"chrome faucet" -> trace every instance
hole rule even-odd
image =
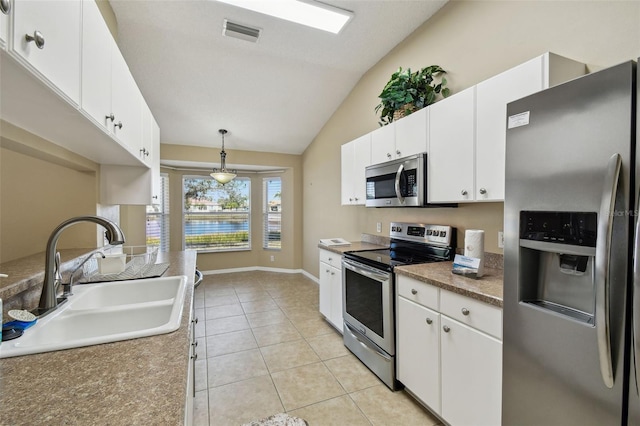
[[[106,229],[105,236],[110,245],[115,245],[124,244],[125,238],[121,229],[113,222],[105,218],[97,216],[79,216],[67,220],[63,222],[54,229],[47,243],[46,249],[45,270],[45,276],[41,295],[38,308],[33,312],[39,316],[43,316],[55,309],[59,304],[66,300],[66,296],[58,300],[56,293],[61,281],[59,254],[57,251],[57,242],[62,232],[68,227],[77,223],[86,222],[92,222],[102,226]]]

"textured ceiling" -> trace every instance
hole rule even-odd
[[[220,147],[219,127],[229,129],[224,146],[230,149],[299,154],[303,152],[364,73],[438,10],[447,1],[415,0],[330,0],[325,2],[354,12],[354,17],[340,34],[336,35],[241,9],[211,0],[110,0],[118,23],[118,42],[130,69],[161,128],[162,143]],[[224,18],[238,23],[261,28],[263,32],[257,44],[221,35]]]

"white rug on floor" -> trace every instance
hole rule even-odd
[[[296,417],[290,416],[284,413],[280,413],[269,417],[248,423],[243,424],[242,426],[308,426],[308,424],[305,420]]]

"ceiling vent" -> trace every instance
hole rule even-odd
[[[232,37],[251,42],[257,42],[260,34],[261,30],[257,28],[254,28],[229,21],[230,20],[224,19],[223,34],[225,36]]]

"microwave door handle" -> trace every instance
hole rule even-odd
[[[596,304],[595,311],[595,324],[601,373],[605,386],[612,389],[614,382],[610,336],[609,311],[610,307],[609,292],[609,277],[614,213],[616,196],[621,165],[621,157],[617,153],[609,158],[605,179],[598,220],[595,265]]]
[[[396,173],[395,184],[395,189],[396,195],[400,203],[404,203],[405,199],[401,192],[400,185],[400,181],[402,174],[404,171],[404,165],[400,164]]]

